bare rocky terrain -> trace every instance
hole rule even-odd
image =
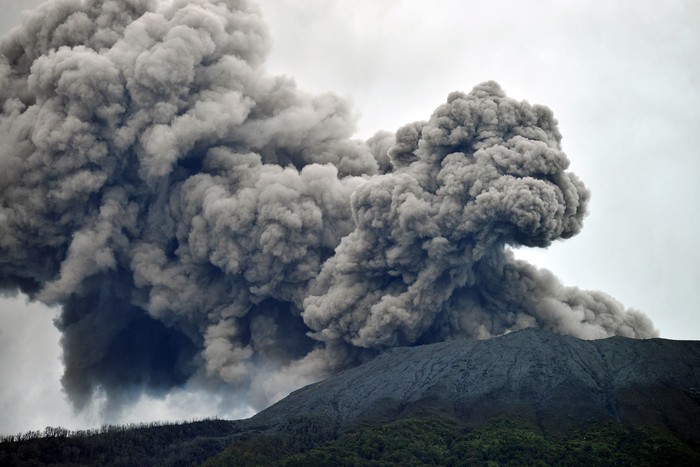
[[[249,426],[272,426],[297,417],[320,415],[328,418],[339,428],[347,428],[365,421],[385,421],[423,413],[439,413],[455,417],[474,427],[495,416],[515,416],[537,424],[545,432],[556,433],[573,427],[610,421],[636,427],[656,427],[668,430],[696,447],[700,441],[700,342],[657,339],[640,340],[618,337],[588,341],[535,329],[527,329],[488,340],[457,340],[423,346],[393,349],[369,362],[324,381],[302,388],[249,420]]]

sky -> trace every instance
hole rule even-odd
[[[293,76],[300,88],[316,93],[331,91],[351,100],[357,113],[357,137],[365,139],[382,129],[392,131],[409,122],[426,119],[452,90],[466,91],[486,80],[496,80],[511,98],[549,106],[557,119],[571,167],[593,193],[581,234],[543,250],[522,248],[515,254],[555,273],[567,285],[602,291],[650,317],[662,338],[700,340],[700,289],[696,285],[700,277],[700,210],[696,209],[700,196],[700,111],[700,29],[700,4],[692,1],[655,2],[651,1],[512,1],[474,2],[438,0],[429,5],[419,1],[264,0],[260,2],[274,42],[266,64],[271,73]],[[77,429],[104,423],[97,408],[75,415],[62,395],[59,335],[51,323],[58,312],[20,297],[0,298],[0,430],[1,434],[60,425]],[[212,413],[217,407],[205,394],[181,391],[162,399],[142,399],[115,422],[170,420],[216,415],[239,418],[252,412]],[[21,10],[41,2],[0,0],[4,13],[0,19],[0,34],[19,23]]]

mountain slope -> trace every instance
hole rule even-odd
[[[206,465],[483,465],[488,463],[562,465],[694,465],[700,464],[700,341],[638,340],[616,337],[591,342],[534,329],[528,329],[485,341],[459,340],[416,347],[392,349],[369,362],[324,381],[304,387],[250,419],[231,422],[216,420],[181,425],[120,429],[97,434],[43,438],[0,443],[2,465],[195,465],[207,459]]]
[[[700,341],[638,340],[619,337],[588,341],[535,329],[527,329],[485,341],[459,340],[417,347],[392,349],[372,361],[324,381],[302,388],[249,420],[250,426],[273,426],[288,420],[313,414],[327,417],[339,428],[351,427],[365,421],[385,421],[421,413],[439,413],[456,417],[468,426],[476,426],[496,416],[514,416],[535,423],[545,431],[554,433],[585,424],[609,421],[621,422],[631,426],[648,426],[668,429],[687,442],[697,445],[700,435]]]

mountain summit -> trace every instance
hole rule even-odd
[[[649,426],[669,429],[683,440],[700,442],[700,342],[657,339],[640,340],[618,337],[596,340],[583,340],[531,328],[487,340],[457,340],[415,347],[391,349],[375,359],[324,381],[304,387],[250,419],[252,425],[275,425],[291,418],[316,414],[330,418],[338,427],[346,428],[368,421],[380,422],[423,413],[439,413],[455,417],[470,426],[476,426],[496,416],[513,416],[535,423],[546,432],[559,432],[581,425],[611,421],[633,426]]]

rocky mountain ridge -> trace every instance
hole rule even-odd
[[[668,429],[683,439],[696,444],[700,441],[700,342],[657,339],[640,340],[618,337],[588,341],[535,329],[527,329],[488,340],[457,340],[423,346],[392,349],[369,362],[321,382],[302,388],[249,420],[249,426],[272,426],[297,417],[317,415],[329,418],[341,429],[367,421],[385,421],[424,411],[441,413],[456,417],[472,427],[498,415],[516,416],[538,424],[544,431],[555,432],[583,424],[613,421],[635,426],[650,426]]]

